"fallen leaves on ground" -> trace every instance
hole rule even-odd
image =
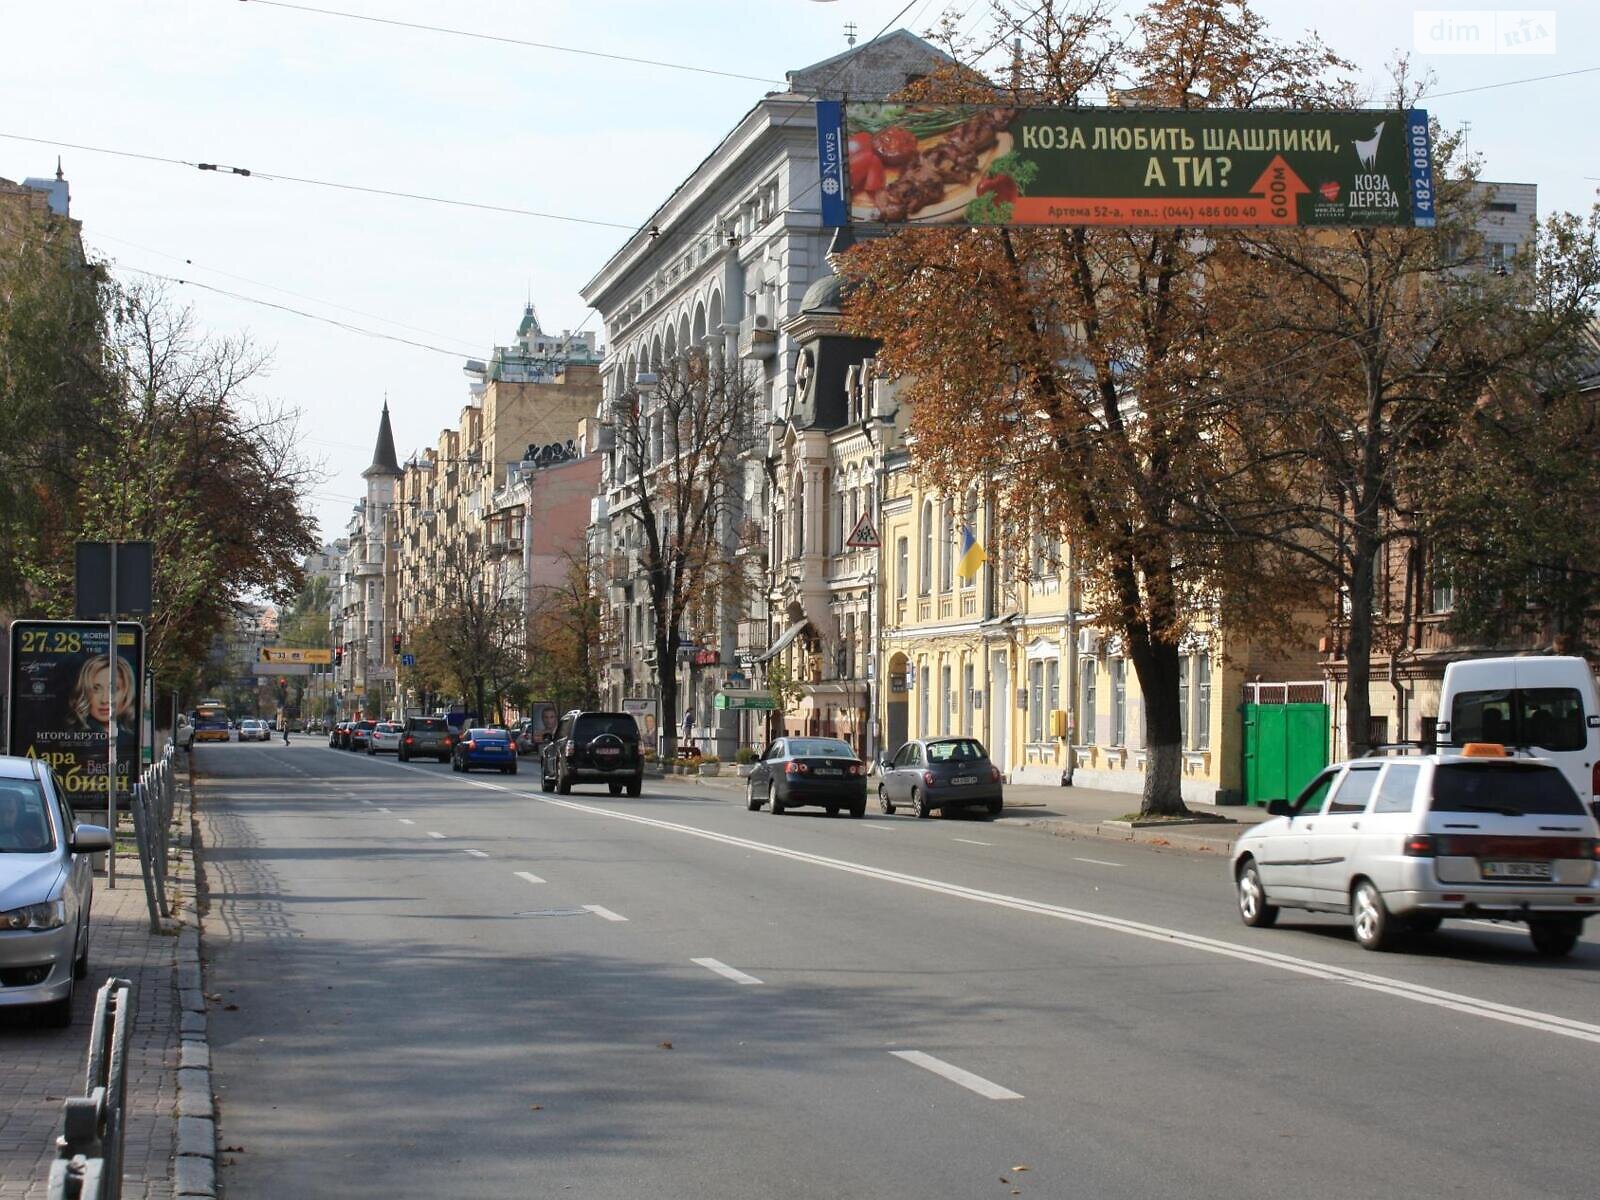
[[[669,1050],[673,1049],[673,1044],[669,1041],[663,1041],[658,1044],[658,1048]]]

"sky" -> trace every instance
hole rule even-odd
[[[782,89],[785,73],[844,51],[846,21],[868,37],[889,24],[925,31],[947,4],[934,0],[458,0],[303,0],[314,7],[756,76],[729,78],[321,15],[251,0],[0,0],[0,133],[41,140],[0,137],[0,177],[52,176],[59,153],[88,246],[135,281],[143,270],[193,282],[168,285],[212,334],[249,337],[272,356],[256,393],[300,411],[303,451],[326,475],[308,501],[329,540],[342,532],[370,461],[381,407],[387,399],[402,460],[454,426],[467,395],[463,363],[509,341],[530,298],[547,330],[602,327],[578,290],[766,90]],[[1545,0],[1524,19],[1539,54],[1433,54],[1475,15],[1425,15],[1395,0],[1255,0],[1275,36],[1294,40],[1313,27],[1380,92],[1389,62],[1407,50],[1443,93],[1600,66],[1600,2]],[[1538,183],[1541,213],[1589,210],[1600,182],[1600,146],[1591,117],[1600,73],[1432,97],[1426,104],[1449,128],[1470,122],[1470,148],[1485,159],[1484,178]],[[108,155],[61,142],[585,218],[593,224],[435,204]],[[953,0],[965,28],[988,30],[988,0]],[[380,339],[327,321],[416,343]]]

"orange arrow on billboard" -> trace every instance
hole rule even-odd
[[[1263,196],[1267,205],[1266,224],[1297,224],[1297,197],[1311,192],[1309,185],[1302,181],[1281,155],[1276,154],[1248,193]]]

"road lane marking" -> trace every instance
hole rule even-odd
[[[486,852],[478,849],[467,849],[463,852],[474,857],[486,859],[490,857]]]
[[[367,805],[373,805],[374,802],[369,799],[363,798],[360,801],[360,802]],[[347,796],[344,798],[353,798],[348,796]]]
[[[1019,1100],[1024,1098],[1021,1094],[1011,1090],[921,1051],[890,1051],[891,1055],[936,1074],[989,1099],[998,1100]]]
[[[1102,860],[1094,858],[1080,857],[1074,857],[1074,861],[1097,865],[1120,868],[1123,864],[1106,860]]]
[[[701,957],[691,959],[690,961],[728,979],[742,985],[761,985],[763,981],[755,977],[731,967],[714,958]]]
[[[963,838],[953,838],[952,841],[979,846],[992,846],[994,843]]]
[[[877,831],[892,832],[892,828],[886,825],[873,822],[868,822],[863,824],[865,828]]]
[[[407,825],[414,825],[415,821],[411,819],[403,818],[399,818],[399,823]]]
[[[582,905],[584,909],[606,920],[616,922],[627,922],[627,918],[599,905]]]
[[[1415,1002],[1600,1045],[1600,1025],[1386,977],[1250,945],[1207,937],[1177,929],[926,878],[637,814],[497,785],[490,785],[518,797],[580,813],[639,825],[927,892],[1136,937],[1309,978],[1345,984]]]
[[[523,879],[530,884],[542,884],[547,881],[538,876],[526,871],[517,871],[513,873],[518,877]]]
[[[440,832],[434,831],[428,831],[427,836],[434,839],[441,840],[445,839],[446,835]]]
[[[378,806],[377,811],[381,813],[387,814],[393,812],[389,807]]]

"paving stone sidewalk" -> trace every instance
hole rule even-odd
[[[116,888],[107,888],[104,873],[95,876],[89,977],[77,985],[72,1026],[62,1030],[43,1028],[29,1011],[0,1009],[0,1200],[46,1200],[64,1098],[84,1093],[85,1062],[97,988],[109,977],[128,978],[135,987],[135,1012],[128,1057],[123,1196],[128,1200],[170,1200],[181,1195],[211,1196],[210,1169],[214,1138],[201,1145],[191,1137],[185,1149],[205,1149],[204,1190],[179,1187],[180,1173],[189,1184],[198,1163],[179,1159],[179,1058],[196,1054],[183,1043],[180,986],[191,984],[198,994],[198,930],[195,921],[193,865],[185,832],[190,827],[187,780],[181,784],[173,823],[179,835],[171,855],[171,898],[175,920],[168,932],[152,933],[137,858],[131,854],[118,855]],[[122,834],[131,841],[131,819],[124,817]],[[209,1076],[203,1082],[209,1109]]]

